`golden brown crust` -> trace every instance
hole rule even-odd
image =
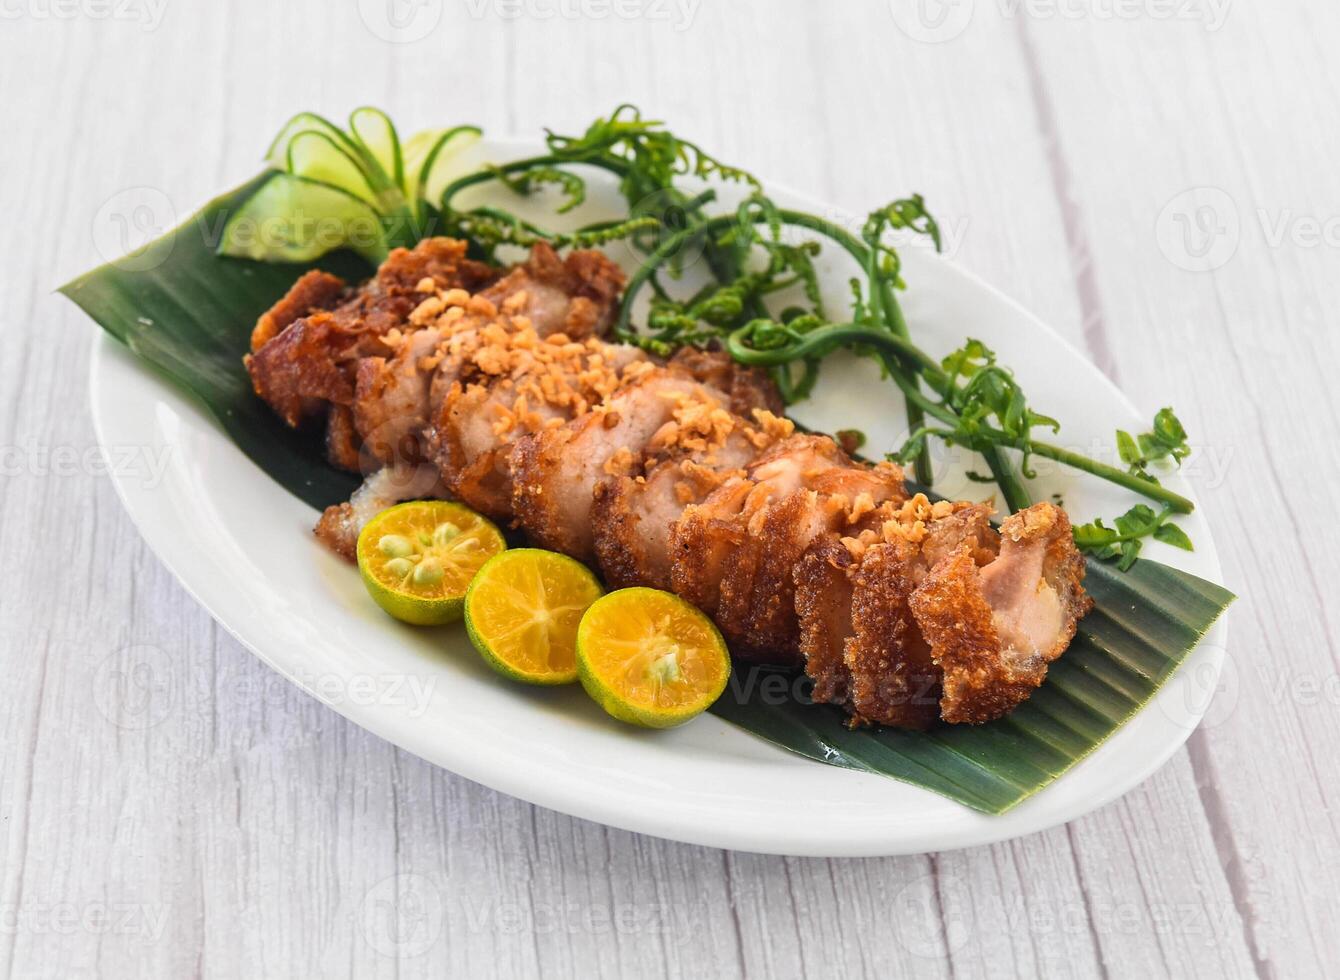
[[[927,729],[939,716],[940,673],[909,609],[908,600],[913,588],[913,572],[918,548],[905,542],[875,545],[864,556],[853,574],[852,621],[854,629],[845,649],[845,661],[851,676],[850,699],[852,714],[861,720],[910,729]]]
[[[671,532],[672,559],[671,578],[673,591],[715,618],[721,595],[721,582],[747,537],[747,532],[737,515],[754,485],[746,479],[732,478],[714,491],[700,504],[688,506]]]
[[[299,278],[281,300],[260,316],[251,334],[251,352],[255,352],[291,323],[314,312],[332,309],[346,287],[342,279],[319,270],[311,270]]]
[[[765,369],[745,366],[736,361],[725,351],[684,347],[679,349],[668,363],[671,368],[687,371],[692,377],[729,395],[729,409],[738,415],[750,418],[756,408],[778,415],[783,412],[785,404],[775,383]]]
[[[562,522],[558,520],[558,506],[552,495],[545,493],[543,474],[548,467],[556,464],[562,457],[562,447],[551,442],[547,444],[541,440],[542,432],[523,436],[513,442],[509,457],[513,482],[512,509],[518,523],[524,527],[540,546],[573,554],[563,546],[573,547],[573,543],[567,540]]]
[[[314,536],[328,548],[350,562],[356,561],[356,533],[349,533],[355,522],[354,512],[350,503],[345,502],[326,508],[314,529]]]
[[[431,443],[434,451],[433,461],[438,467],[448,488],[455,497],[494,520],[511,519],[513,486],[508,456],[511,449],[511,440],[501,441],[493,448],[473,456],[466,451],[460,435],[459,419],[463,415],[485,411],[488,390],[482,385],[455,386],[448,394],[443,404]]]
[[[1002,716],[1027,697],[1046,675],[1035,670],[1022,673],[1012,670],[1002,662],[1000,638],[994,624],[994,615],[981,590],[977,565],[966,549],[939,562],[910,600],[916,621],[932,650],[932,657],[944,671],[941,716],[950,723],[982,723]]]
[[[842,502],[808,490],[799,490],[769,509],[756,543],[760,558],[750,597],[748,628],[750,643],[761,650],[778,652],[784,663],[799,663],[802,650],[794,570],[816,541],[836,540],[831,529],[845,525],[845,506]]]
[[[353,472],[360,471],[360,441],[354,426],[352,413],[346,405],[332,404],[327,418],[325,446],[328,460],[336,467]]]
[[[847,638],[852,628],[852,610],[853,588],[851,578],[855,563],[849,551],[836,539],[828,538],[815,544],[794,568],[795,606],[800,626],[800,650],[805,659],[805,671],[815,681],[812,696],[816,702],[844,704],[849,700],[850,676],[844,657]]]
[[[591,516],[597,559],[606,584],[612,589],[642,585],[653,588],[669,589],[668,572],[662,579],[651,567],[637,531],[642,518],[632,501],[637,491],[637,481],[632,477],[618,476],[596,486]]]
[[[256,394],[268,403],[290,427],[297,427],[306,419],[320,413],[326,403],[350,404],[353,397],[353,383],[341,356],[348,345],[332,314],[322,312],[295,321],[255,353],[244,358]]]
[[[592,250],[573,251],[562,259],[547,242],[538,242],[533,247],[525,264],[516,267],[481,295],[501,308],[509,297],[524,293],[524,301],[516,311],[527,316],[542,335],[561,332],[573,340],[604,334],[613,319],[626,278],[622,269],[600,252]]]
[[[979,723],[999,718],[1021,703],[1045,680],[1048,664],[1066,650],[1074,636],[1078,620],[1092,607],[1092,599],[1083,592],[1084,558],[1075,547],[1067,515],[1059,508],[1044,501],[1011,516],[1002,523],[1000,554],[984,567],[971,541],[937,562],[911,596],[910,604],[917,622],[944,674],[941,714],[950,723]],[[1020,625],[1031,616],[1039,624]]]
[[[752,662],[792,665],[800,665],[799,628],[795,611],[792,570],[811,542],[807,532],[817,500],[814,493],[801,488],[747,517],[742,515],[745,531],[740,547],[735,551],[720,585],[720,600],[715,620],[737,656]]]
[[[253,352],[244,358],[255,392],[294,428],[310,418],[322,416],[330,403],[349,405],[354,397],[354,377],[360,357],[387,356],[391,351],[384,339],[392,331],[407,327],[409,317],[422,300],[425,280],[435,288],[481,288],[497,276],[489,267],[465,258],[465,242],[433,237],[417,244],[414,249],[394,249],[373,277],[355,290],[345,293],[343,281],[323,273],[307,273],[283,299],[257,322],[252,339]]]

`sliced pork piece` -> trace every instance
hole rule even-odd
[[[1000,556],[980,567],[969,545],[939,561],[911,596],[910,607],[944,676],[941,711],[944,721],[978,723],[1002,716],[1022,701],[1044,680],[1048,664],[1064,651],[1075,634],[1077,621],[1091,608],[1092,600],[1082,591],[1084,561],[1074,544],[1066,513],[1050,503],[1039,503],[1006,519],[1001,526]]]
[[[244,359],[255,390],[291,427],[324,417],[331,404],[353,406],[359,375],[362,379],[357,415],[362,416],[360,430],[382,432],[390,417],[400,418],[409,395],[402,382],[412,380],[413,402],[419,404],[418,379],[406,374],[405,366],[378,362],[363,368],[363,359],[394,357],[404,336],[435,324],[430,311],[447,308],[442,296],[459,290],[462,296],[484,289],[468,311],[474,316],[495,316],[504,305],[512,315],[528,317],[541,334],[567,328],[573,337],[599,333],[608,324],[624,280],[622,272],[597,252],[575,252],[560,261],[548,245],[537,245],[528,261],[497,282],[498,273],[488,266],[466,258],[466,243],[444,238],[429,238],[410,249],[394,249],[373,277],[354,290],[347,290],[339,278],[315,271],[304,275],[281,301],[260,317],[252,333],[252,352]],[[389,460],[393,447],[422,424],[423,413],[416,408],[377,439],[371,454],[375,460]],[[385,390],[393,397],[384,408],[373,404]],[[474,324],[468,318],[453,329],[464,329]]]
[[[787,664],[801,663],[800,625],[796,615],[794,570],[811,546],[824,537],[846,532],[866,514],[887,501],[905,498],[902,470],[890,462],[872,466],[854,462],[827,436],[795,435],[775,446],[747,468],[757,489],[737,518],[743,528],[743,544],[732,560],[720,584],[716,615],[719,626],[741,656],[751,660]]]
[[[762,409],[778,416],[783,412],[784,404],[776,385],[765,369],[743,365],[736,361],[725,351],[683,347],[669,361],[670,368],[686,371],[696,379],[728,394],[729,398],[728,406],[731,411],[746,418],[751,418],[754,409]]]
[[[257,351],[293,322],[312,313],[331,310],[336,306],[344,293],[346,283],[338,277],[318,270],[311,270],[299,278],[281,300],[259,318],[251,334],[251,349],[253,353]]]
[[[495,346],[481,346],[460,373],[438,414],[431,437],[435,459],[451,492],[465,502],[500,521],[512,518],[511,448],[516,439],[580,416],[651,366],[645,354],[635,347],[604,343],[591,339],[578,343],[559,333],[542,339],[529,329],[496,339]]]
[[[871,548],[852,572],[851,636],[844,653],[850,681],[848,706],[856,720],[904,728],[926,729],[939,717],[940,672],[907,604],[913,588],[918,548],[910,543],[900,542]]]
[[[686,507],[671,533],[671,582],[673,591],[715,619],[720,601],[720,587],[728,569],[748,539],[745,524],[740,518],[757,487],[753,481],[743,477],[732,477],[709,494],[701,503]]]
[[[465,258],[465,243],[439,238],[423,240],[413,250],[395,249],[374,276],[355,290],[344,292],[341,280],[317,271],[304,275],[281,301],[260,317],[252,333],[252,353],[244,358],[256,392],[292,427],[323,416],[330,404],[351,405],[354,395],[354,378],[360,358],[391,355],[392,347],[383,339],[393,330],[407,329],[410,315],[426,296],[425,290],[454,288],[479,289],[497,276],[486,266]]]
[[[692,398],[678,395],[672,419],[661,426],[643,447],[641,463],[627,474],[616,475],[597,485],[592,520],[597,557],[609,582],[619,585],[641,584],[670,589],[672,577],[671,540],[673,527],[688,506],[701,503],[730,477],[744,475],[743,468],[794,430],[793,424],[758,406],[750,408],[748,418],[731,411],[719,398],[719,389],[711,385]],[[673,363],[668,367],[676,375],[686,369]]]
[[[332,314],[324,312],[297,320],[245,360],[256,393],[291,427],[297,427],[307,420],[320,415],[329,403],[350,404],[353,397],[351,370],[355,359],[348,352],[359,339],[342,330]]]
[[[671,588],[670,538],[673,527],[689,504],[702,500],[728,477],[721,472],[688,459],[668,459],[659,463],[645,476],[616,476],[597,485],[591,517],[596,552],[602,574],[610,588],[620,588],[638,585],[667,590]]]
[[[662,369],[654,369],[633,384],[614,394],[596,409],[564,425],[521,437],[510,454],[514,484],[513,508],[523,527],[540,546],[562,551],[585,562],[595,558],[591,514],[595,487],[606,478],[626,473],[636,464],[649,440],[689,402],[710,401],[720,404],[723,394]]]
[[[391,358],[375,357],[363,358],[358,364],[352,410],[354,424],[371,467],[399,462],[418,463],[425,455],[420,434],[429,421],[430,403],[429,395],[433,372],[440,358],[435,356],[438,347],[445,339],[444,332],[436,329],[423,329],[407,335]]]
[[[848,549],[834,537],[816,543],[794,568],[795,605],[800,627],[800,650],[804,659],[806,672],[814,681],[812,699],[821,703],[847,704],[849,698],[850,674],[845,661],[845,652],[853,621],[853,587],[851,576],[856,562]]]
[[[613,320],[626,277],[621,268],[601,253],[593,250],[576,250],[561,259],[548,243],[540,242],[534,245],[526,263],[515,267],[500,280],[480,295],[501,308],[507,308],[515,315],[528,317],[532,325],[542,336],[560,332],[574,340],[604,334]]]
[[[332,404],[327,417],[325,443],[327,459],[337,468],[353,472],[361,472],[360,438],[355,427],[352,410],[347,406],[339,404]]]
[[[795,569],[796,599],[806,671],[815,680],[814,699],[846,705],[855,720],[921,729],[938,715],[940,673],[908,610],[908,598],[936,561],[966,546],[982,561],[993,559],[998,540],[989,525],[990,508],[984,505],[933,503],[920,495],[905,502],[888,501],[860,515],[840,542],[835,534],[819,538]]]
[[[699,504],[729,479],[744,476],[744,467],[769,445],[790,432],[790,424],[765,413],[758,413],[759,426],[730,415],[730,431],[710,431],[715,423],[702,419],[704,429],[695,429],[690,413],[680,413],[682,419],[662,426],[644,448],[646,475],[617,475],[597,485],[592,515],[596,553],[607,582],[617,588],[639,584],[662,589],[672,588],[672,530],[688,506]],[[705,402],[700,404],[705,412],[714,413],[718,409]]]

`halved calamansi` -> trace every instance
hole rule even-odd
[[[598,581],[586,567],[561,553],[525,548],[508,551],[491,559],[481,569],[470,586],[465,601],[465,620],[471,641],[486,662],[507,677],[527,683],[549,685],[573,682],[577,677],[575,647],[578,625],[589,606],[604,593]]]
[[[643,727],[665,728],[684,723],[705,710],[721,695],[730,675],[730,661],[725,642],[716,626],[700,611],[676,595],[648,588],[630,588],[613,592],[596,601],[584,615],[577,632],[577,664],[579,680],[590,695],[613,717]]]
[[[443,501],[414,501],[393,506],[374,517],[361,531],[357,544],[357,562],[366,587],[379,606],[393,617],[414,625],[439,625],[460,619],[468,584],[485,562],[507,548],[501,532],[491,522],[460,504]]]

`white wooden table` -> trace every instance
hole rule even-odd
[[[130,0],[6,0],[0,7],[0,312],[5,343],[0,362],[0,662],[7,685],[0,743],[0,972],[17,977],[594,976],[1319,976],[1340,950],[1337,746],[1340,414],[1331,384],[1340,349],[1340,83],[1332,54],[1340,37],[1340,6],[1327,2],[1198,0],[890,0],[826,3],[702,0],[333,0],[281,4]],[[1191,465],[1238,603],[1232,615],[1229,667],[1207,723],[1160,773],[1116,803],[1061,829],[985,849],[885,860],[785,859],[691,847],[607,829],[496,794],[395,750],[289,686],[221,632],[149,553],[115,499],[94,442],[84,394],[92,324],[52,288],[100,259],[108,217],[131,187],[156,188],[180,214],[253,171],[266,140],[292,110],[384,105],[407,128],[470,120],[497,134],[576,128],[628,99],[736,163],[854,210],[919,189],[942,220],[953,256],[1064,330],[1149,413],[1171,399],[1200,447]],[[107,707],[136,697],[143,724],[113,724]],[[168,673],[123,671],[140,660]]]

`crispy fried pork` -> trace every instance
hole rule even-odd
[[[418,437],[435,405],[432,399],[436,349],[454,337],[493,320],[504,305],[542,337],[561,333],[574,340],[603,332],[612,317],[625,278],[620,268],[598,252],[578,251],[561,260],[547,243],[536,244],[528,260],[500,277],[493,268],[467,258],[465,242],[430,237],[411,250],[395,249],[371,279],[356,289],[347,289],[337,277],[310,271],[273,307],[259,318],[251,336],[252,351],[245,360],[255,390],[291,427],[324,419],[334,464],[353,469],[349,442],[358,442],[368,470],[397,461],[418,462],[425,453]],[[349,434],[350,417],[335,406],[351,410],[354,435]]]
[[[827,436],[794,435],[771,448],[747,467],[743,478],[749,489],[711,497],[687,508],[675,529],[675,549],[671,580],[676,588],[714,616],[737,656],[761,662],[800,664],[801,654],[793,570],[813,544],[856,528],[864,516],[886,501],[906,498],[902,471],[891,462],[872,466],[856,463]],[[721,577],[711,582],[713,559],[729,542],[730,558]]]
[[[1083,590],[1084,559],[1075,548],[1067,515],[1051,503],[1038,503],[1007,518],[1001,525],[999,553],[986,564],[968,543],[938,561],[908,600],[935,664],[943,671],[942,717],[947,721],[976,723],[1000,717],[1022,701],[1044,680],[1048,664],[1062,654],[1073,638],[1079,619],[1089,611],[1093,601]]]
[[[796,433],[767,372],[741,366],[722,351],[684,349],[666,361],[601,337],[614,319],[624,279],[619,268],[595,251],[558,256],[548,245],[535,246],[526,262],[500,273],[466,259],[463,244],[431,238],[410,251],[397,250],[372,280],[354,290],[324,273],[308,273],[256,324],[247,363],[256,390],[290,426],[322,421],[331,463],[371,474],[349,502],[326,510],[315,532],[321,541],[352,560],[358,531],[377,511],[401,500],[452,495],[493,518],[520,527],[538,544],[596,564],[610,587],[643,585],[674,590],[715,618],[738,659],[803,667],[814,682],[814,700],[844,707],[853,722],[923,729],[939,721],[976,723],[1001,716],[1027,697],[1069,643],[1090,602],[1082,587],[1084,565],[1060,508],[1041,503],[1006,519],[997,533],[987,505],[909,499],[899,466],[856,461],[828,436]]]

